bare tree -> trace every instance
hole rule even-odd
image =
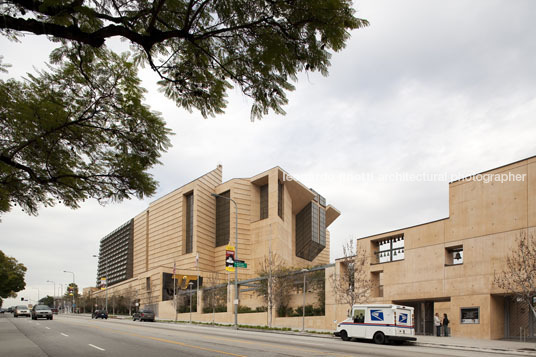
[[[227,286],[225,285],[217,287],[216,286],[221,284],[218,274],[214,272],[210,274],[204,279],[203,298],[203,312],[211,310],[213,316],[212,323],[215,324],[215,314],[217,309],[221,311],[220,309],[224,306],[226,307],[227,292]]]
[[[134,292],[132,286],[128,286],[123,292],[123,296],[125,300],[126,307],[128,311],[128,315],[131,316],[132,316],[132,303],[134,299]]]
[[[295,274],[291,274],[292,270],[286,266],[284,260],[275,253],[270,252],[259,265],[258,275],[266,278],[260,282],[257,291],[257,295],[261,296],[267,306],[268,318],[268,326],[271,327],[272,323],[272,312],[274,307],[278,309],[280,316],[285,316],[286,311],[290,302],[291,292],[296,280]]]
[[[345,304],[351,309],[354,304],[358,303],[362,303],[366,301],[370,295],[372,284],[368,267],[369,260],[366,250],[355,245],[353,239],[343,245],[343,256],[340,261],[340,271],[338,275],[330,278],[337,302]]]
[[[526,231],[522,231],[516,241],[516,246],[507,257],[505,268],[498,274],[494,274],[494,284],[508,293],[512,294],[520,300],[527,304],[536,318],[536,311],[532,300],[536,293],[536,236],[532,233],[529,235]]]

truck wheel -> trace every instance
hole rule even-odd
[[[349,341],[349,338],[347,332],[344,330],[343,329],[340,333],[340,336],[343,341]]]
[[[379,344],[384,344],[385,342],[385,335],[381,332],[376,332],[374,335],[373,339],[374,343]]]

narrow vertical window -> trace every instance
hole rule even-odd
[[[278,213],[279,217],[283,219],[283,206],[284,188],[282,183],[280,182],[282,181],[278,181]]]
[[[191,194],[186,195],[186,217],[185,244],[186,248],[185,250],[185,254],[192,253],[193,249],[193,202],[194,200],[193,193],[189,193]]]
[[[260,187],[260,220],[268,218],[268,184],[267,184]]]
[[[146,290],[149,291],[151,290],[151,286],[150,277],[147,277],[146,280]]]
[[[216,200],[216,247],[225,245],[229,243],[230,231],[230,200],[221,197],[217,197]],[[230,198],[230,191],[227,191],[219,195],[225,197]]]

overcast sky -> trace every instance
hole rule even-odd
[[[64,284],[72,281],[72,275],[62,271],[74,271],[78,285],[85,287],[95,284],[98,247],[100,239],[147,207],[148,203],[222,164],[224,181],[236,177],[249,177],[278,165],[323,196],[343,213],[331,226],[331,259],[341,256],[341,244],[353,237],[360,237],[448,217],[448,181],[536,155],[536,24],[532,16],[536,13],[536,1],[448,1],[430,0],[406,1],[365,0],[354,3],[359,16],[370,21],[370,27],[354,31],[346,49],[333,56],[329,78],[314,74],[301,75],[296,91],[291,94],[286,116],[271,115],[252,123],[249,119],[250,101],[235,90],[230,93],[230,104],[225,115],[205,121],[198,112],[190,113],[178,108],[157,91],[155,75],[148,71],[142,72],[149,106],[161,113],[176,135],[172,137],[173,147],[162,158],[163,164],[152,171],[160,186],[156,195],[148,200],[134,200],[103,206],[89,201],[75,211],[60,206],[42,209],[36,218],[15,210],[0,217],[0,249],[28,267],[26,279],[28,289],[18,295],[32,299],[52,293],[53,285],[49,280]],[[52,44],[42,37],[28,36],[20,44],[0,39],[4,63],[13,64],[9,76],[22,76],[46,60]],[[411,174],[439,175],[435,180],[417,183],[404,176]],[[16,301],[7,299],[3,306],[12,306]]]

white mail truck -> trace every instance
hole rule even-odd
[[[414,308],[405,306],[390,304],[366,304],[362,305],[353,305],[348,318],[337,324],[335,335],[346,341],[352,338],[371,339],[378,344],[382,344],[386,342],[401,343],[404,341],[415,341],[414,320]]]

